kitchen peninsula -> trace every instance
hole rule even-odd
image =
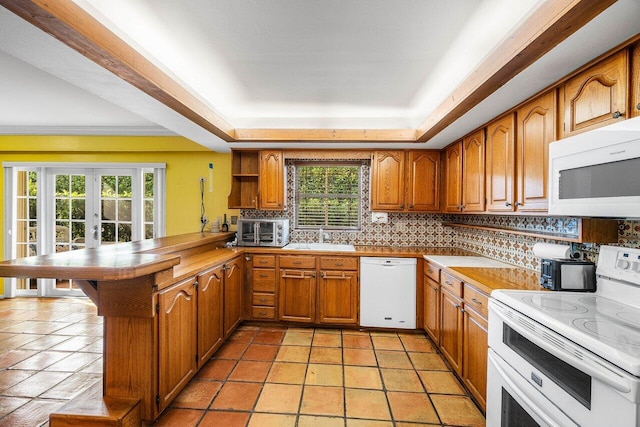
[[[63,253],[0,262],[0,276],[9,277],[73,278],[97,307],[99,315],[104,317],[104,360],[102,400],[84,395],[73,400],[51,416],[51,426],[82,425],[104,425],[105,408],[127,408],[121,420],[133,418],[133,425],[155,420],[233,331],[242,319],[251,319],[249,282],[251,257],[293,257],[292,252],[276,248],[225,248],[225,243],[233,238],[233,233],[194,233]],[[456,275],[485,295],[495,286],[503,288],[538,287],[533,272],[516,268],[451,268],[435,266]],[[423,271],[424,255],[465,256],[474,254],[457,248],[420,248],[359,246],[351,253],[334,252],[332,256],[380,256],[411,257],[418,259],[418,272]],[[417,321],[420,326],[426,315],[423,297],[424,279],[422,274],[417,275]],[[306,258],[330,259],[326,252],[306,251],[299,255]],[[97,401],[99,415],[89,401]]]

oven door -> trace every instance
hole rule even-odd
[[[572,421],[537,390],[533,387],[491,349],[488,355],[488,374],[486,426],[505,427],[517,426],[522,427],[541,427],[578,426]]]
[[[576,423],[583,426],[620,425],[636,425],[638,418],[638,384],[640,380],[623,371],[605,360],[580,347],[561,335],[514,310],[492,299],[489,304],[489,347],[523,378],[529,389],[537,391],[560,408],[560,410]]]

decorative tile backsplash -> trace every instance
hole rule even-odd
[[[447,222],[462,222],[467,224],[499,227],[523,231],[553,233],[565,235],[575,235],[578,230],[578,219],[566,217],[498,215],[460,215],[404,213],[388,213],[388,223],[382,224],[372,223],[369,207],[370,166],[364,163],[362,170],[362,223],[360,231],[331,232],[331,241],[335,243],[349,243],[357,245],[374,245],[420,247],[457,247],[495,259],[529,269],[539,270],[539,260],[533,256],[532,249],[535,242],[563,243],[550,238],[537,238],[479,229],[454,228],[442,225]],[[291,242],[317,242],[317,232],[294,229],[295,218],[294,177],[293,168],[289,162],[287,168],[287,193],[286,197],[287,209],[283,211],[241,210],[241,218],[289,218],[291,225],[290,238]],[[619,246],[640,247],[640,221],[619,221]],[[575,249],[586,259],[597,261],[599,244],[576,244]]]

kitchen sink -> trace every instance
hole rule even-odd
[[[288,250],[299,250],[322,251],[334,251],[351,252],[355,251],[355,247],[350,244],[343,244],[321,243],[291,243],[283,247],[283,249]]]

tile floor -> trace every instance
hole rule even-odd
[[[427,338],[422,333],[362,332],[355,330],[288,328],[242,325],[202,369],[157,421],[158,426],[233,426],[368,427],[436,425],[457,426],[485,426],[484,418]],[[33,426],[46,425],[49,413],[101,379],[102,324],[93,304],[85,298],[53,299],[23,299],[0,300],[0,426]]]

